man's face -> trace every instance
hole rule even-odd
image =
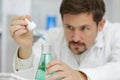
[[[65,33],[66,39],[68,43],[68,45],[72,52],[76,54],[80,54],[87,50],[95,41],[98,31],[102,30],[103,26],[103,24],[102,26],[100,22],[98,25],[97,25],[95,21],[94,22],[92,14],[84,13],[82,14],[75,15],[69,14],[65,14],[63,17],[63,24]]]

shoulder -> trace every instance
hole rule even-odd
[[[108,21],[107,20],[104,26],[103,32],[104,36],[104,39],[108,41],[107,42],[109,41],[114,44],[116,41],[117,43],[119,39],[120,41],[120,23],[112,23]]]
[[[120,23],[116,22],[118,23],[113,22],[115,23],[111,22],[109,22],[107,19],[103,29],[103,32],[106,33],[110,32],[115,33],[116,31],[120,32]]]

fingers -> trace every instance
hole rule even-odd
[[[15,25],[17,26],[11,26],[10,29],[10,33],[12,37],[17,36],[19,36],[27,32],[27,30],[25,26]]]
[[[26,18],[30,20],[30,16],[28,15],[24,16],[22,16],[14,17],[12,20],[12,21],[17,20],[24,20]]]
[[[9,30],[11,35],[12,36],[16,35],[19,36],[25,33],[26,31],[27,33],[27,28],[25,27],[29,24],[25,21],[25,17],[26,18],[30,20],[30,16],[26,15],[28,16],[22,16],[16,17],[12,19],[11,25]]]
[[[48,68],[55,65],[62,65],[63,63],[63,62],[57,59],[55,60],[54,60],[50,62],[47,64],[47,68]]]
[[[26,15],[28,16],[22,16],[16,17],[12,19],[11,26],[18,25],[27,25],[28,24],[25,20],[26,17],[29,21],[30,20],[30,16]]]
[[[30,22],[31,20],[29,15],[26,15],[26,17]]]
[[[49,67],[47,71],[46,72],[47,75],[51,73],[54,73],[55,71],[55,74],[49,77],[47,80],[55,80],[56,78],[62,78],[60,80],[64,78],[65,78],[66,75],[65,75],[63,67],[64,68],[63,62],[57,59],[49,63],[48,64],[47,66]],[[58,80],[59,80],[60,79],[58,79]]]
[[[27,26],[29,24],[24,20],[14,20],[11,22],[11,26],[19,25],[23,26]]]
[[[60,79],[63,80],[71,80],[68,78],[62,78],[64,79]]]
[[[47,78],[47,80],[54,80],[58,79],[59,80],[60,77],[60,80],[77,80],[79,79],[80,75],[79,77],[78,72],[76,74],[76,71],[71,68],[66,64],[63,62],[59,60],[53,60],[52,62],[48,63],[47,68],[48,66],[48,70],[46,71],[46,75],[50,74],[51,73],[56,73],[52,75]],[[77,79],[77,78],[78,78],[78,79]]]
[[[25,18],[25,16],[17,16],[19,17],[14,17],[12,20],[12,21],[17,20],[24,20]]]
[[[63,71],[63,67],[59,65],[54,65],[56,66],[53,66],[46,71],[46,74],[49,74],[54,72]]]
[[[25,29],[21,29],[17,31],[16,31],[13,36],[17,36],[18,37],[27,32],[27,30]]]
[[[65,74],[62,72],[58,72],[56,73],[52,76],[48,77],[47,80],[61,80],[65,79]]]

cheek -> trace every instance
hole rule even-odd
[[[67,41],[70,41],[71,39],[71,33],[67,31],[65,31],[65,36]]]
[[[67,41],[71,41],[72,39],[72,34],[70,33],[66,33],[66,39]]]
[[[95,41],[96,37],[96,35],[92,34],[93,35],[86,36],[85,40],[84,38],[86,44],[88,47],[92,45]]]

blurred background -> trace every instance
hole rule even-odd
[[[34,33],[34,38],[37,39],[35,38],[39,37],[39,33],[40,31],[44,31],[48,29],[49,26],[48,25],[50,21],[51,27],[53,27],[62,26],[61,19],[59,12],[59,8],[62,0],[0,0],[0,72],[13,72],[12,65],[13,58],[15,53],[16,53],[18,45],[17,47],[17,45],[14,41],[10,36],[9,31],[9,25],[11,21],[12,18],[16,16],[25,15],[30,15],[33,21],[37,24],[37,28],[35,29],[38,33]],[[112,22],[120,22],[120,9],[119,11],[120,4],[119,6],[120,0],[105,0],[106,8],[106,13],[105,18]]]

